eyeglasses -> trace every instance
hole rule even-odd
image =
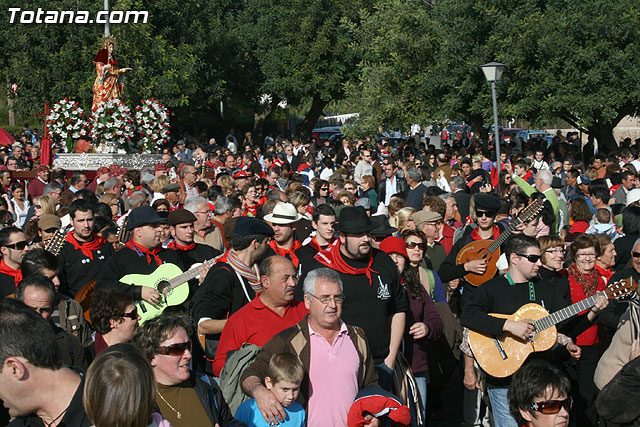
[[[535,263],[539,261],[541,257],[541,255],[529,254],[530,255],[520,254],[516,254],[517,256],[525,258],[530,262],[533,263]]]
[[[331,301],[335,301],[336,304],[342,304],[344,301],[344,295],[324,296],[319,297],[313,294],[309,293],[308,295],[309,295],[315,298],[321,303],[325,305],[328,305]]]
[[[569,398],[562,400],[551,400],[540,402],[533,402],[530,407],[532,410],[537,411],[543,414],[557,414],[563,406],[567,411],[570,411],[573,405],[573,399],[569,397]]]
[[[320,187],[320,191],[326,191],[330,190],[326,187],[322,187],[321,189]]]
[[[582,259],[592,258],[596,258],[597,255],[594,253],[582,253],[580,254],[576,254],[576,257]]]
[[[418,249],[423,250],[425,249],[425,245],[424,243],[412,242],[406,242],[405,246],[409,249],[413,249],[418,248]]]
[[[45,232],[50,233],[54,233],[58,231],[58,228],[54,227],[44,230]]]
[[[564,254],[565,252],[566,251],[562,248],[556,248],[554,249],[549,249],[545,250],[545,253],[556,254]]]
[[[638,252],[632,252],[632,257],[636,258],[640,258],[640,253]]]
[[[371,236],[372,239],[377,242],[381,242],[387,238],[389,236],[382,235],[379,235],[375,236]]]
[[[24,250],[28,243],[25,239],[25,241],[17,242],[13,244],[7,244],[2,246],[4,246],[11,249],[20,250]]]
[[[191,341],[187,341],[187,342],[171,344],[172,345],[162,346],[158,347],[157,352],[160,354],[174,356],[182,356],[185,352],[187,350],[191,351],[192,346]]]
[[[137,308],[134,308],[132,312],[126,313],[123,314],[122,317],[126,317],[132,319],[132,320],[136,320],[138,319],[138,315]]]
[[[41,205],[37,204],[33,206],[35,207],[33,208],[37,209],[41,209],[42,207]]]
[[[211,213],[211,211],[205,211],[203,212],[196,212],[194,213],[199,214],[210,215]]]
[[[496,216],[497,212],[495,211],[476,211],[476,214],[478,218],[485,216],[488,218],[493,218]]]

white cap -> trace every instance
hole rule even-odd
[[[635,202],[640,201],[640,189],[632,189],[627,193],[626,204],[628,206]]]

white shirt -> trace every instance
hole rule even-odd
[[[395,176],[393,176],[393,181],[389,178],[388,177],[385,181],[386,190],[385,193],[385,205],[389,205],[390,199],[397,191],[397,180]]]

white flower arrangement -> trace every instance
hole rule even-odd
[[[170,133],[169,114],[169,110],[154,98],[141,100],[141,105],[136,107],[135,119],[137,126],[137,134],[140,147],[147,152],[153,152],[154,148],[160,146],[168,141]]]
[[[75,146],[79,138],[86,137],[89,133],[89,124],[83,110],[79,105],[78,102],[64,98],[56,103],[50,111],[47,117],[49,130],[54,141],[64,141],[67,152],[71,153],[75,151]]]
[[[135,132],[135,125],[133,117],[129,108],[120,99],[112,99],[100,104],[97,109],[93,112],[90,119],[91,127],[91,137],[94,141],[94,147],[97,152],[108,153],[127,153],[138,152],[136,143],[133,139]]]

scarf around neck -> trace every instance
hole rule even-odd
[[[568,269],[569,275],[574,278],[576,282],[582,289],[586,297],[590,297],[596,293],[599,279],[600,276],[597,269],[595,268],[587,275],[583,274],[578,268],[574,262]]]
[[[262,285],[260,280],[260,276],[257,270],[257,266],[250,267],[241,260],[234,249],[230,249],[223,258],[226,258],[226,262],[231,265],[234,270],[249,282],[250,285],[255,293],[258,294],[262,292]]]
[[[190,251],[194,249],[195,249],[196,245],[194,242],[185,246],[179,244],[174,240],[172,240],[167,246],[168,250],[169,249],[184,251]]]
[[[0,273],[13,277],[15,282],[15,286],[17,286],[22,279],[23,278],[21,270],[16,270],[10,267],[5,263],[4,259],[0,260]]]
[[[295,240],[291,248],[289,249],[285,249],[278,246],[276,240],[271,240],[269,243],[269,247],[271,247],[277,255],[282,256],[291,260],[295,268],[297,269],[299,265],[299,260],[297,256],[296,256],[294,252],[302,246],[299,241]]]
[[[124,245],[133,250],[141,256],[145,255],[148,263],[151,264],[153,259],[158,266],[162,265],[162,261],[157,254],[161,251],[161,246],[150,250],[145,247],[134,242],[130,240]]]
[[[75,250],[80,250],[82,253],[84,255],[92,260],[94,259],[92,251],[98,250],[106,241],[105,239],[101,237],[94,233],[92,235],[92,240],[88,242],[78,242],[72,232],[70,232],[65,236],[65,241],[69,243],[73,246]]]
[[[371,249],[368,255],[367,266],[366,268],[356,268],[349,265],[344,259],[340,251],[340,242],[336,239],[333,244],[332,244],[324,250],[315,255],[315,259],[322,264],[332,269],[344,274],[355,275],[365,275],[368,279],[372,287],[372,272],[377,274],[379,273],[371,269],[374,260],[373,249]]]

